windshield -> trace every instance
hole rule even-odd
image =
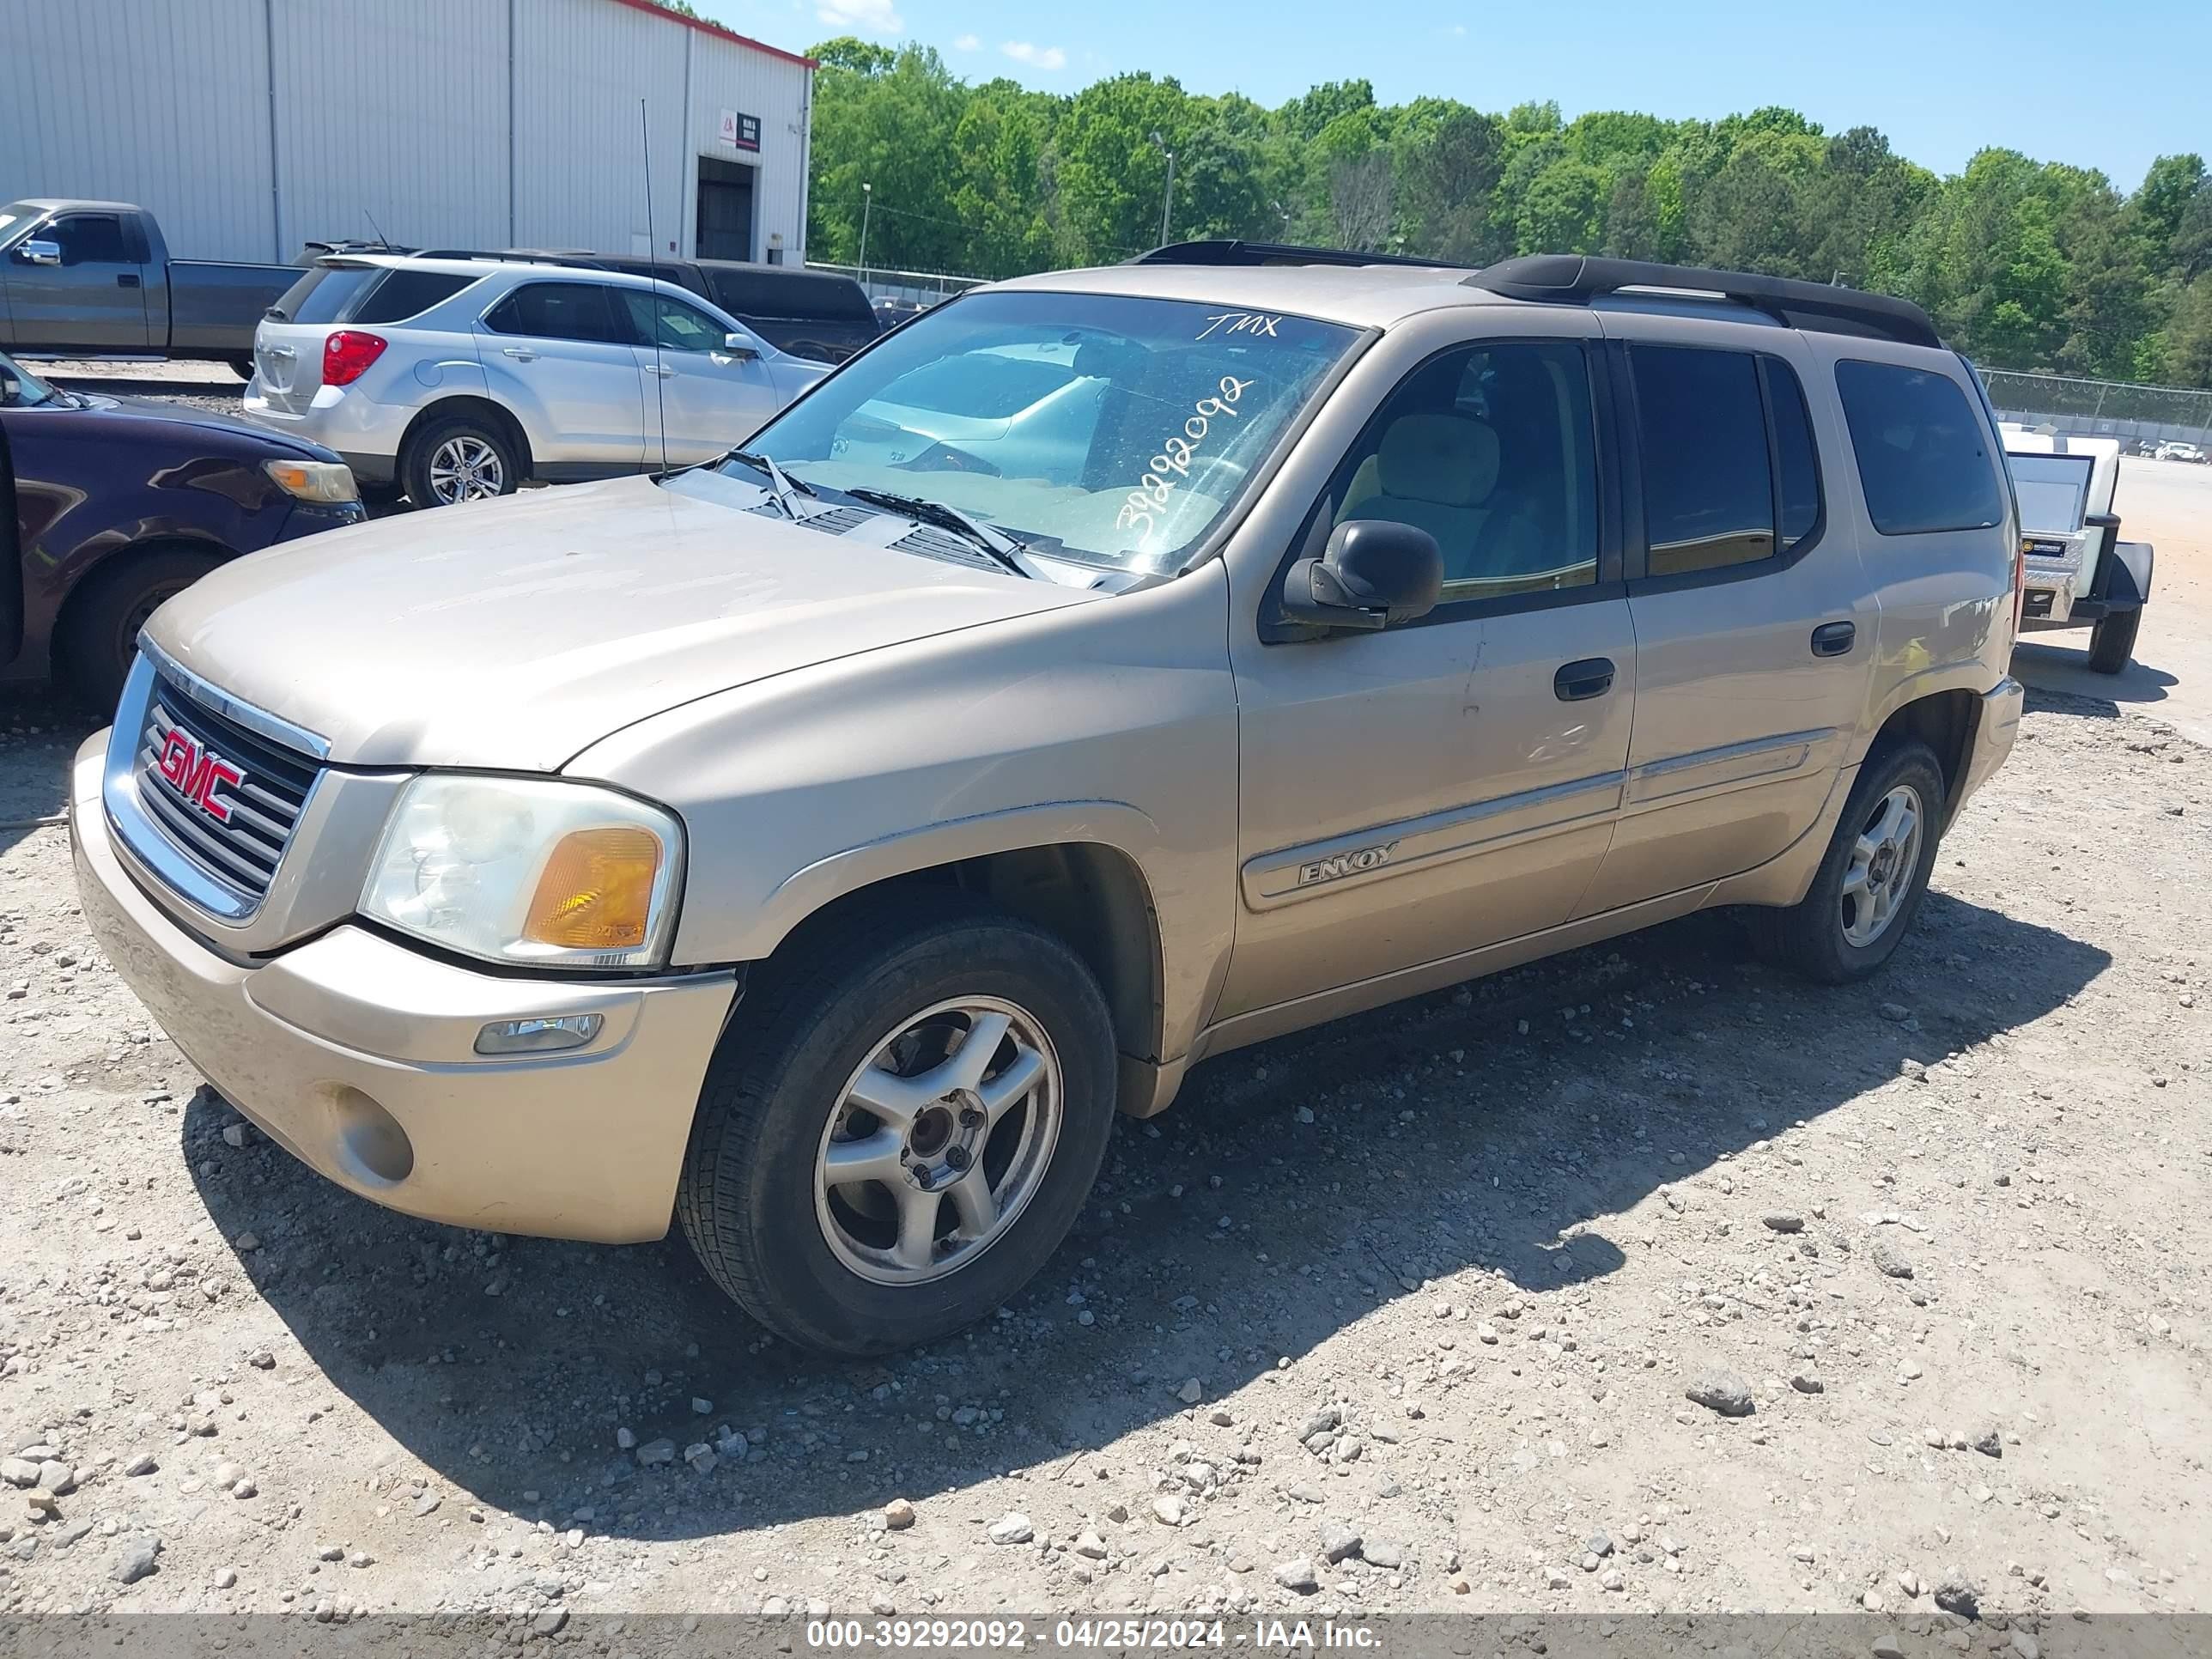
[[[4,246],[15,236],[24,232],[40,215],[28,202],[16,202],[0,208],[0,246]]]
[[[1022,539],[1133,568],[1170,569],[1222,519],[1324,377],[1358,339],[1357,330],[1298,317],[1123,296],[1023,292],[977,295],[935,308],[855,360],[747,444],[817,489],[886,491],[950,505]]]
[[[53,400],[57,395],[54,390],[4,354],[0,352],[0,381],[13,380],[15,389],[12,396],[0,400],[15,407],[36,406]]]
[[[2024,529],[2069,533],[2081,527],[2093,462],[2093,457],[2007,453],[2007,464],[2013,475]]]

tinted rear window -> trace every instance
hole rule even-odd
[[[1638,345],[1632,349],[1641,442],[1650,574],[1656,576],[1741,564],[1765,558],[1776,550],[1774,483],[1757,360],[1748,353]]]
[[[710,266],[703,268],[716,302],[735,316],[870,324],[874,315],[866,295],[856,283],[840,278],[779,270],[772,267]]]
[[[1935,372],[1856,360],[1838,361],[1835,373],[1870,517],[1878,532],[1891,536],[1990,527],[2003,520],[2003,498],[1993,458],[1964,392],[1949,377]]]
[[[382,281],[362,295],[343,320],[365,324],[393,324],[411,319],[452,297],[479,279],[477,276],[400,269],[388,270]]]
[[[318,265],[303,274],[272,307],[286,320],[295,323],[322,324],[342,321],[347,307],[383,274],[379,267]]]
[[[500,333],[608,343],[628,343],[632,337],[625,317],[617,320],[606,286],[577,283],[541,282],[522,286],[486,315],[485,325]]]

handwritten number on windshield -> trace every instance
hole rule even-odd
[[[1216,394],[1197,401],[1180,434],[1172,434],[1164,441],[1161,453],[1151,459],[1152,468],[1129,494],[1115,522],[1117,529],[1135,531],[1140,538],[1150,535],[1154,526],[1154,510],[1165,507],[1178,482],[1187,480],[1196,448],[1206,440],[1215,420],[1238,418],[1237,403],[1255,380],[1224,376],[1218,382]]]

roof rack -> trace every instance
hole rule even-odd
[[[1860,335],[1921,346],[1941,347],[1942,342],[1925,310],[1910,301],[1821,283],[1733,271],[1576,255],[1534,255],[1510,259],[1479,270],[1463,279],[1463,284],[1522,301],[1588,304],[1593,299],[1633,288],[1715,295],[1764,312],[1788,325],[1818,331]]]
[[[1322,265],[1349,267],[1382,265],[1465,270],[1469,268],[1458,263],[1402,255],[1249,241],[1238,238],[1191,240],[1162,246],[1137,255],[1126,263],[1135,264],[1166,264],[1245,267]]]

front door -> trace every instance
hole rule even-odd
[[[765,359],[769,348],[741,326],[733,326],[664,287],[655,290],[618,289],[617,301],[627,307],[634,339],[647,343],[634,348],[647,387],[647,420],[650,459],[659,460],[664,433],[665,458],[671,465],[688,465],[718,457],[750,436],[782,404]],[[726,337],[735,331],[750,343],[740,350],[730,349]]]
[[[1621,823],[1602,872],[1579,908],[1588,915],[1747,871],[1780,854],[1818,821],[1866,702],[1879,610],[1845,516],[1825,512],[1822,478],[1849,465],[1838,432],[1819,436],[1801,382],[1816,366],[1795,334],[1778,328],[1768,350],[1743,350],[1743,328],[1694,319],[1612,315],[1607,330],[1632,337],[1613,353],[1638,453],[1643,535],[1631,537],[1629,605],[1637,640],[1638,707]]]
[[[121,216],[112,212],[82,212],[60,216],[16,244],[9,255],[8,275],[15,343],[24,350],[79,349],[97,354],[144,354],[150,347],[146,311],[144,250]],[[60,251],[58,267],[27,264],[25,243],[30,241],[53,242]]]
[[[1635,647],[1598,460],[1595,325],[1586,313],[1546,319],[1550,336],[1457,343],[1429,357],[1398,383],[1342,459],[1306,523],[1299,551],[1316,550],[1333,525],[1356,519],[1394,519],[1429,531],[1445,557],[1443,600],[1428,617],[1397,629],[1313,638],[1268,625],[1263,599],[1261,638],[1231,643],[1240,708],[1240,914],[1231,964],[1215,1017],[1231,1018],[1447,958],[1566,921],[1601,863],[1620,805],[1634,702]]]

